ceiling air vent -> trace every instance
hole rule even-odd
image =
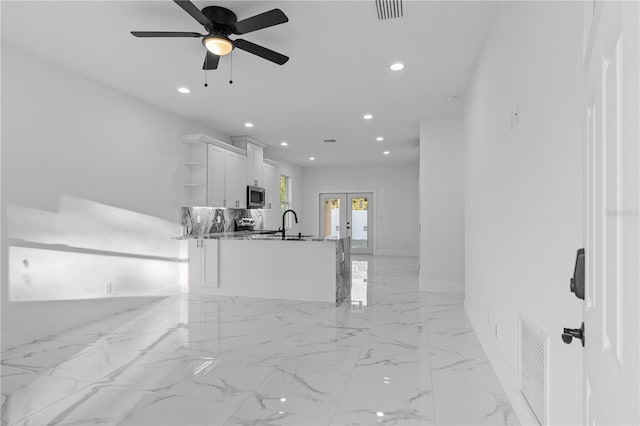
[[[335,143],[338,141],[335,139],[324,139],[323,142],[326,143]]]
[[[385,20],[390,19],[399,18],[403,17],[406,10],[406,0],[375,0],[377,13],[379,20]]]

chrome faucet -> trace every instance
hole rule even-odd
[[[288,212],[289,214],[289,212],[293,213],[295,221],[295,223],[298,223],[298,220],[296,212],[293,210],[289,209],[285,211],[282,216],[282,240],[284,240],[286,239],[285,230],[285,218]]]

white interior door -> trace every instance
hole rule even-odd
[[[325,238],[336,238],[351,237],[351,252],[355,254],[373,254],[373,193],[321,193],[320,198],[320,235]]]
[[[587,73],[586,120],[587,183],[586,188],[586,287],[584,319],[585,323],[585,417],[587,425],[640,424],[640,225],[640,178],[639,39],[640,5],[635,2],[588,2],[585,11],[585,68]]]

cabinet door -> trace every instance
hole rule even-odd
[[[275,167],[269,164],[264,163],[263,166],[264,181],[265,195],[265,209],[272,210],[275,203],[274,200],[274,194],[276,194],[275,185]]]
[[[253,169],[255,186],[264,187],[264,178],[263,173],[264,175],[263,160],[263,148],[255,146],[254,151],[254,155],[252,160],[252,166],[248,164],[248,168],[250,167]]]
[[[207,205],[211,207],[224,207],[225,193],[225,155],[226,151],[222,148],[213,145],[209,145],[208,150],[208,167],[207,190]]]
[[[246,165],[247,161],[245,156],[230,151],[226,151],[225,189],[226,207],[233,208],[246,208]]]
[[[203,241],[203,281],[205,286],[210,287],[218,287],[218,248],[219,240],[215,239]]]
[[[264,183],[263,170],[263,148],[253,144],[249,143],[247,145],[247,156],[246,181],[247,185],[254,186],[263,187]]]
[[[195,239],[190,239],[188,242],[188,282],[190,286],[200,286],[204,283],[203,268],[204,266],[203,251],[201,247],[203,240]]]

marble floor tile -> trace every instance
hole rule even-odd
[[[433,391],[418,386],[392,381],[388,382],[381,380],[362,380],[353,378],[350,382],[332,420],[332,424],[371,425],[379,423],[386,424],[402,424],[427,425],[435,423]]]
[[[362,346],[347,346],[337,343],[303,344],[301,343],[291,352],[287,358],[282,361],[281,367],[289,371],[347,375],[351,374],[362,350]]]
[[[287,370],[279,367],[274,373],[270,375],[258,389],[234,414],[234,418],[256,418],[265,419],[278,414],[285,413],[297,416],[320,418],[328,420],[332,417],[348,382],[348,376],[331,374],[312,373]]]
[[[228,421],[224,423],[224,426],[314,426],[328,426],[331,420],[315,417],[303,416],[286,412],[281,410],[273,414],[267,415],[262,410],[257,407],[250,408],[245,408],[241,411],[235,413]]]
[[[366,269],[367,289],[359,293],[359,301],[338,306],[328,303],[192,294],[172,296],[26,344],[3,350],[0,365],[2,384],[1,425],[276,425],[314,426],[347,425],[509,424],[519,424],[465,314],[463,295],[419,291],[417,258],[353,256],[359,262],[360,274]]]
[[[85,388],[74,394],[29,416],[24,421],[17,424],[30,425],[80,425],[103,424],[115,425],[147,405],[151,404],[164,395],[153,392],[135,390],[107,385],[100,385],[96,384]]]
[[[491,393],[487,392],[478,392],[459,390],[445,390],[437,389],[434,393],[434,398],[436,410],[436,419],[438,424],[449,425],[468,425],[472,424],[479,425],[516,425],[520,424],[510,404],[502,392]]]
[[[415,348],[393,347],[374,345],[367,345],[363,349],[358,360],[355,365],[352,374],[352,378],[374,380],[385,383],[401,383],[417,385],[424,389],[432,389],[432,373],[428,348],[419,347]]]
[[[150,398],[120,421],[119,425],[142,426],[159,426],[163,425],[170,426],[203,425],[223,425],[238,407],[227,403],[223,404],[210,401],[205,403],[201,400],[170,394],[166,394],[155,398]]]
[[[91,385],[91,382],[54,377],[41,376],[32,373],[28,380],[17,386],[16,383],[8,384],[2,383],[2,393],[3,397],[2,412],[2,424],[10,425],[15,424],[29,415],[63,399],[73,394],[86,387]]]

